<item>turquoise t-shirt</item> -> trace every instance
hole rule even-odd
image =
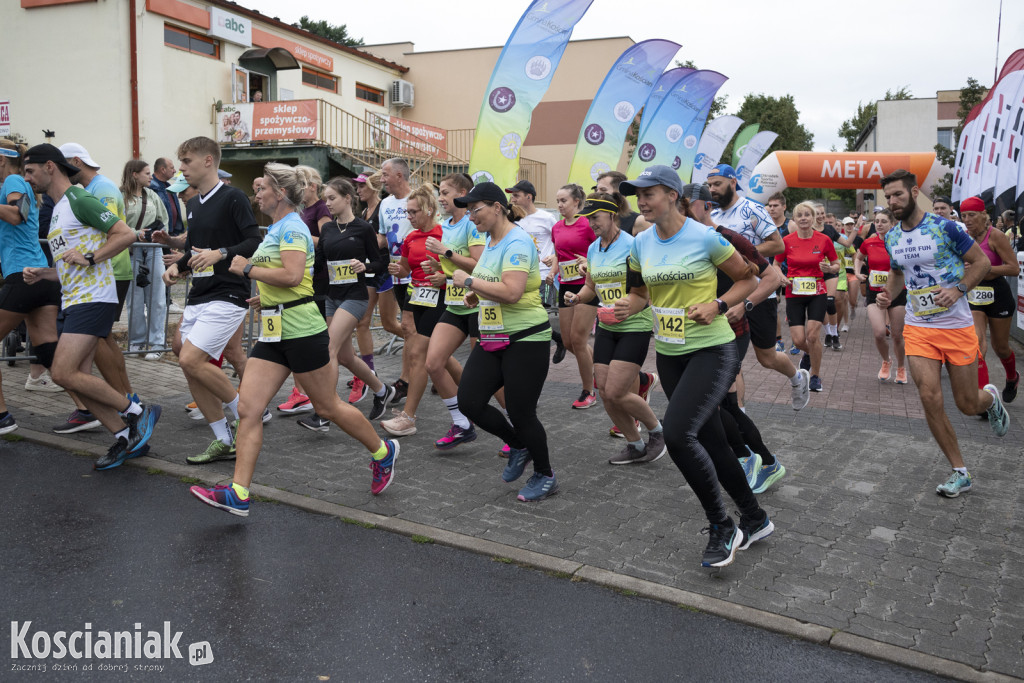
[[[515,226],[498,243],[492,243],[491,236],[487,235],[487,243],[471,277],[492,282],[500,282],[503,271],[519,271],[528,273],[527,283],[523,294],[519,301],[513,304],[504,304],[488,301],[480,295],[479,322],[481,334],[510,335],[548,321],[548,316],[542,305],[539,293],[541,283],[538,252],[530,235],[519,226]],[[522,339],[522,341],[549,341],[551,337],[550,327]]]
[[[307,297],[313,297],[312,272],[315,258],[312,238],[308,228],[297,213],[292,212],[269,227],[267,234],[251,258],[254,268],[283,268],[281,257],[282,251],[303,251],[307,254],[302,281],[295,287],[279,287],[258,281],[261,306],[266,309]],[[306,337],[325,331],[327,326],[315,303],[311,302],[283,309],[281,339],[290,339]]]
[[[450,217],[442,226],[443,234],[442,243],[460,255],[467,257],[471,256],[469,247],[485,245],[485,241],[476,229],[475,225],[470,219],[467,211],[460,221],[453,224]],[[476,314],[477,308],[468,308],[461,303],[465,294],[464,288],[457,288],[451,279],[456,267],[453,262],[442,255],[440,261],[443,270],[447,278],[446,295],[447,311],[457,315]]]
[[[589,278],[593,283],[602,307],[614,307],[614,302],[627,296],[626,288],[628,265],[628,260],[634,240],[633,236],[620,230],[617,237],[606,249],[602,249],[600,238],[594,241],[588,249],[587,257]],[[653,320],[650,306],[618,323],[610,324],[599,321],[598,325],[603,329],[615,332],[645,332],[650,333],[653,327]]]
[[[7,205],[10,194],[22,194],[28,199],[29,209],[27,220],[17,224],[12,224],[0,219],[0,263],[5,277],[20,272],[26,267],[47,267],[47,261],[39,243],[38,208],[34,192],[21,175],[11,174],[6,177],[0,187],[0,204]]]
[[[724,315],[719,315],[708,325],[702,325],[689,319],[685,314],[690,306],[715,301],[717,288],[717,267],[731,256],[736,250],[727,240],[712,228],[688,218],[679,231],[667,240],[660,239],[655,224],[634,239],[629,259],[629,268],[640,273],[647,287],[654,318],[655,346],[657,353],[668,355],[681,355],[734,340],[735,336]]]

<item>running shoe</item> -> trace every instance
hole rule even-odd
[[[8,415],[0,421],[0,435],[6,434],[12,432],[18,428],[15,418],[12,414],[8,413]]]
[[[231,485],[216,485],[212,490],[197,486],[190,487],[191,494],[204,503],[211,506],[225,511],[237,516],[247,517],[249,513],[249,498],[241,499]]]
[[[644,372],[645,381],[640,384],[638,392],[641,398],[643,398],[650,405],[651,394],[653,390],[659,383],[659,378],[657,374]]]
[[[512,450],[510,446],[506,442],[499,451],[499,456],[503,458],[509,458]]]
[[[653,462],[659,459],[667,453],[667,447],[665,441],[664,430],[658,432],[649,434],[649,439],[645,449],[646,453],[641,462]]]
[[[27,377],[25,385],[25,389],[29,391],[37,391],[53,393],[58,393],[65,390],[60,386],[55,383],[48,372],[45,372],[37,378]]]
[[[288,414],[292,414],[302,412],[310,412],[314,410],[309,398],[304,394],[300,393],[297,389],[293,388],[288,398],[283,403],[278,405],[278,411]]]
[[[67,420],[53,427],[52,431],[58,434],[68,434],[97,428],[102,426],[102,423],[88,412],[75,409]]]
[[[822,392],[823,388],[820,378],[816,375],[810,376],[809,385],[809,390],[813,392]]]
[[[799,368],[805,370],[810,371],[811,367],[811,361],[810,357],[808,353],[804,353],[801,358],[799,364]]]
[[[311,415],[297,420],[297,424],[305,428],[315,432],[328,432],[330,427],[330,421],[319,416],[315,412]]]
[[[346,386],[347,388],[351,389],[354,385],[354,383],[356,379],[354,376],[347,381]]]
[[[123,437],[118,437],[107,453],[99,458],[94,464],[94,470],[100,471],[112,469],[118,467],[127,459],[128,455],[127,447],[129,441]]]
[[[408,387],[409,387],[408,383],[400,379],[392,385],[395,390],[395,392],[390,402],[391,405],[397,405],[405,401],[407,397]]]
[[[779,352],[785,352],[786,348],[785,349],[785,344],[782,339],[777,339],[776,346],[776,351]]]
[[[348,399],[348,403],[353,404],[359,403],[370,392],[365,382],[358,378],[353,378],[353,381]]]
[[[593,406],[597,400],[596,393],[584,390],[578,399],[572,403],[572,409],[587,409]]]
[[[1004,404],[1012,403],[1017,395],[1019,380],[1019,373],[1018,376],[1012,380],[1008,380],[1002,392],[1002,399]]]
[[[844,323],[841,327],[839,331],[841,332],[839,333],[848,333],[850,328],[848,324]],[[852,315],[851,318],[852,320]]]
[[[385,420],[380,423],[382,428],[390,434],[394,436],[408,436],[416,433],[417,429],[415,423],[415,418],[401,410],[393,409],[392,412],[394,417],[388,420]]]
[[[798,411],[805,407],[809,401],[810,381],[810,375],[808,370],[801,367],[797,372],[799,376],[797,386],[791,386],[791,398],[793,409]]]
[[[832,346],[832,335],[828,334],[827,333],[824,337],[823,346],[826,348],[831,348]]]
[[[269,422],[273,418],[273,414],[268,407],[266,408],[262,416],[262,422],[265,424]]]
[[[857,308],[852,306],[851,305],[850,312],[850,320],[852,321],[856,319],[857,312]],[[848,326],[847,329],[848,331]]]
[[[743,544],[739,546],[739,550],[747,550],[751,544],[765,538],[773,533],[775,526],[766,513],[762,509],[763,519],[746,519],[741,516],[739,526],[744,536],[744,540]]]
[[[556,345],[556,349],[552,358],[552,364],[560,364],[564,359],[567,351],[560,333],[553,331],[552,334],[552,338]]]
[[[554,476],[548,476],[535,472],[529,479],[527,483],[520,491],[517,497],[519,501],[526,502],[537,502],[544,499],[549,496],[558,493],[559,487]]]
[[[394,475],[394,462],[400,450],[400,446],[397,441],[388,439],[383,442],[387,449],[388,453],[386,457],[380,460],[373,459],[372,456],[370,465],[372,473],[371,488],[372,495],[378,495],[384,491],[393,481]]]
[[[397,390],[393,385],[385,385],[385,392],[383,396],[379,396],[374,395],[373,402],[368,418],[371,421],[379,419],[385,413],[387,405],[391,402],[394,397]]]
[[[186,403],[185,410],[186,412],[190,412],[197,409],[198,408],[197,404],[193,399],[193,401],[187,404]]]
[[[894,382],[897,384],[908,384],[907,371],[905,367],[898,367],[896,373]]]
[[[762,464],[762,459],[760,455],[754,452],[747,446],[750,455],[744,458],[740,458],[739,460],[749,487],[753,490],[757,476]]]
[[[751,487],[752,491],[756,494],[764,493],[773,484],[785,476],[786,470],[784,466],[776,460],[775,464],[759,467],[756,471],[756,475]]]
[[[970,473],[962,474],[954,470],[946,482],[936,487],[936,493],[948,497],[953,498],[958,497],[960,493],[968,491],[972,488],[973,478]]]
[[[888,381],[891,376],[892,362],[888,360],[883,362],[877,376],[880,381]]]
[[[527,449],[513,449],[510,450],[508,462],[502,473],[502,480],[506,482],[511,482],[515,481],[521,477],[528,462],[532,461],[532,457]]]
[[[151,352],[145,355],[144,359],[148,361],[157,361],[161,359],[162,355],[161,353]]]
[[[127,453],[134,454],[144,446],[150,439],[156,424],[159,420],[162,412],[162,407],[158,405],[147,405],[142,407],[142,414],[129,414],[125,416],[125,422],[129,430]]]
[[[833,335],[833,339],[832,348],[833,351],[839,352],[843,350],[843,346],[840,339],[839,335]]]
[[[608,462],[612,465],[623,465],[643,462],[643,459],[646,455],[646,445],[641,449],[636,448],[633,444],[627,443],[624,449],[618,454],[609,458]]]
[[[622,432],[618,427],[613,425],[609,430],[609,435],[616,438],[625,438]],[[635,419],[635,425],[639,431],[640,425],[640,421]]]
[[[225,444],[219,439],[214,439],[204,452],[194,456],[190,456],[186,458],[186,462],[191,465],[200,465],[222,460],[232,460],[236,459],[236,452],[234,444]]]
[[[724,524],[712,524],[701,531],[708,534],[709,540],[703,555],[701,563],[703,567],[722,567],[731,564],[738,549],[744,539],[743,532],[730,518]]]
[[[993,384],[986,384],[983,389],[991,395],[993,399],[992,405],[988,408],[987,413],[990,424],[994,432],[997,436],[1002,437],[1007,433],[1010,421],[1009,416],[1003,405],[999,390]]]
[[[448,450],[464,443],[468,443],[476,440],[477,434],[473,425],[471,423],[468,429],[464,429],[457,425],[452,424],[446,435],[435,442],[435,448],[442,450]]]
[[[197,421],[201,421],[205,420],[205,418],[201,411],[197,406],[188,412],[188,417],[193,420]]]
[[[800,353],[800,349],[796,346],[792,345],[789,350],[790,355],[797,355]]]

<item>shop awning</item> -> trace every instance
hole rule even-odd
[[[255,48],[245,51],[239,58],[239,62],[244,65],[246,61],[265,59],[269,60],[274,67],[278,70],[298,69],[300,66],[295,58],[291,53],[284,49],[279,47],[271,48]]]

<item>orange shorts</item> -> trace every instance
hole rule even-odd
[[[915,326],[908,323],[904,328],[905,351],[907,356],[919,356],[958,366],[966,366],[974,362],[979,354],[979,345],[974,326],[956,329],[944,329]]]

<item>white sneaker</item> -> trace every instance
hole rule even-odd
[[[146,354],[145,360],[150,361],[156,361],[161,360],[162,354],[154,352]]]
[[[177,314],[184,314],[184,309],[180,306],[174,302],[171,302],[168,307],[168,313]]]
[[[845,333],[849,332],[849,326],[845,323],[841,326],[840,331],[841,333]]]
[[[38,391],[54,393],[58,393],[65,390],[54,382],[48,372],[45,372],[37,378],[28,377],[25,384],[25,389],[29,391]]]

